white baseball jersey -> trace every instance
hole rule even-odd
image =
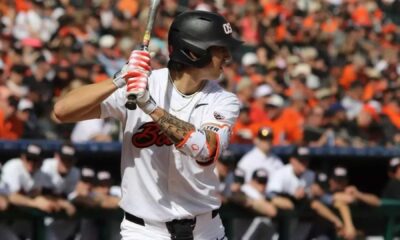
[[[269,177],[275,171],[283,167],[284,166],[280,158],[272,154],[266,154],[256,147],[248,152],[239,160],[238,164],[238,168],[242,169],[245,173],[245,183],[250,181],[255,170],[259,169],[263,169],[267,172]]]
[[[47,188],[51,186],[49,180],[48,176],[39,170],[34,173],[33,176],[28,172],[23,164],[22,160],[18,158],[14,158],[16,159],[11,159],[7,161],[4,165],[2,170],[1,181],[10,193],[21,192],[25,194],[29,194],[31,192],[35,190],[39,190],[45,187]]]
[[[286,164],[284,167],[278,170],[271,175],[268,182],[267,193],[277,193],[286,194],[294,196],[297,189],[303,187],[308,193],[308,189],[314,181],[315,176],[314,172],[310,170],[306,170],[301,176],[296,176],[294,172],[293,168],[291,164]]]
[[[66,196],[74,191],[77,184],[80,178],[80,172],[78,168],[74,167],[71,168],[67,175],[63,176],[61,176],[57,169],[58,165],[58,160],[54,158],[48,158],[50,159],[45,159],[40,170],[49,176],[51,183],[52,188],[56,194],[63,194]]]
[[[257,189],[250,184],[248,183],[245,184],[241,186],[241,191],[248,197],[254,200],[260,200],[265,199],[265,198],[264,194],[260,193]]]
[[[124,105],[126,101],[126,88],[121,88],[108,97],[101,105],[101,118],[113,117],[119,119],[123,125],[123,139],[121,169],[122,181],[121,185],[122,191],[121,207],[126,211],[139,217],[152,221],[169,221],[173,219],[192,218],[197,215],[209,212],[219,207],[218,188],[219,181],[215,169],[215,164],[207,166],[200,166],[195,160],[177,150],[173,144],[160,130],[150,117],[138,108],[134,111],[127,110]],[[159,107],[164,109],[180,119],[192,123],[197,129],[206,123],[233,125],[238,115],[239,109],[239,101],[235,95],[225,91],[214,81],[208,81],[201,91],[190,96],[183,96],[177,91],[168,77],[168,69],[154,70],[149,78],[149,92]]]

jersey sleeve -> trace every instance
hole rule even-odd
[[[274,197],[278,194],[283,192],[283,183],[282,174],[279,174],[279,172],[277,172],[273,174],[272,173],[271,177],[268,182],[267,190],[267,194],[270,198]]]
[[[201,126],[213,125],[217,126],[221,126],[226,125],[232,128],[239,114],[239,110],[240,104],[238,99],[233,93],[224,92],[223,96],[222,96],[214,102],[211,109],[207,113]]]
[[[208,111],[202,123],[200,128],[204,130],[208,130],[216,133],[217,137],[217,143],[216,152],[211,162],[213,162],[218,159],[220,154],[228,147],[231,133],[231,129],[237,118],[239,114],[239,102],[237,98],[234,94],[225,92],[223,92],[227,94],[219,99],[216,99],[214,103]]]
[[[23,188],[22,187],[20,183],[19,175],[15,173],[19,172],[17,171],[10,165],[5,165],[2,171],[1,178],[1,182],[4,188],[6,188],[7,192],[10,193],[14,193],[19,191]]]
[[[109,117],[122,121],[125,119],[126,115],[126,110],[125,106],[126,98],[125,94],[126,92],[125,88],[121,88],[117,90],[107,98],[101,103],[101,113],[100,118],[109,118]]]

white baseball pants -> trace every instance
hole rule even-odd
[[[164,222],[145,222],[145,226],[140,225],[132,222],[124,218],[121,224],[121,232],[122,240],[171,240],[171,237]],[[227,237],[225,235],[225,231],[220,218],[218,215],[213,218],[212,219],[211,212],[209,213],[200,215],[196,217],[196,224],[193,232],[194,240],[227,240]]]

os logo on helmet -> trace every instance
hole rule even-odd
[[[222,25],[225,33],[227,34],[231,34],[233,31],[231,26],[230,23],[226,23]]]

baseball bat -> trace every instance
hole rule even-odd
[[[160,4],[160,0],[151,0],[151,3],[149,11],[147,23],[140,50],[148,51],[148,48],[151,37],[151,34],[157,11]],[[127,100],[125,107],[130,110],[135,110],[137,106],[136,105],[136,95],[133,93],[128,93]]]

